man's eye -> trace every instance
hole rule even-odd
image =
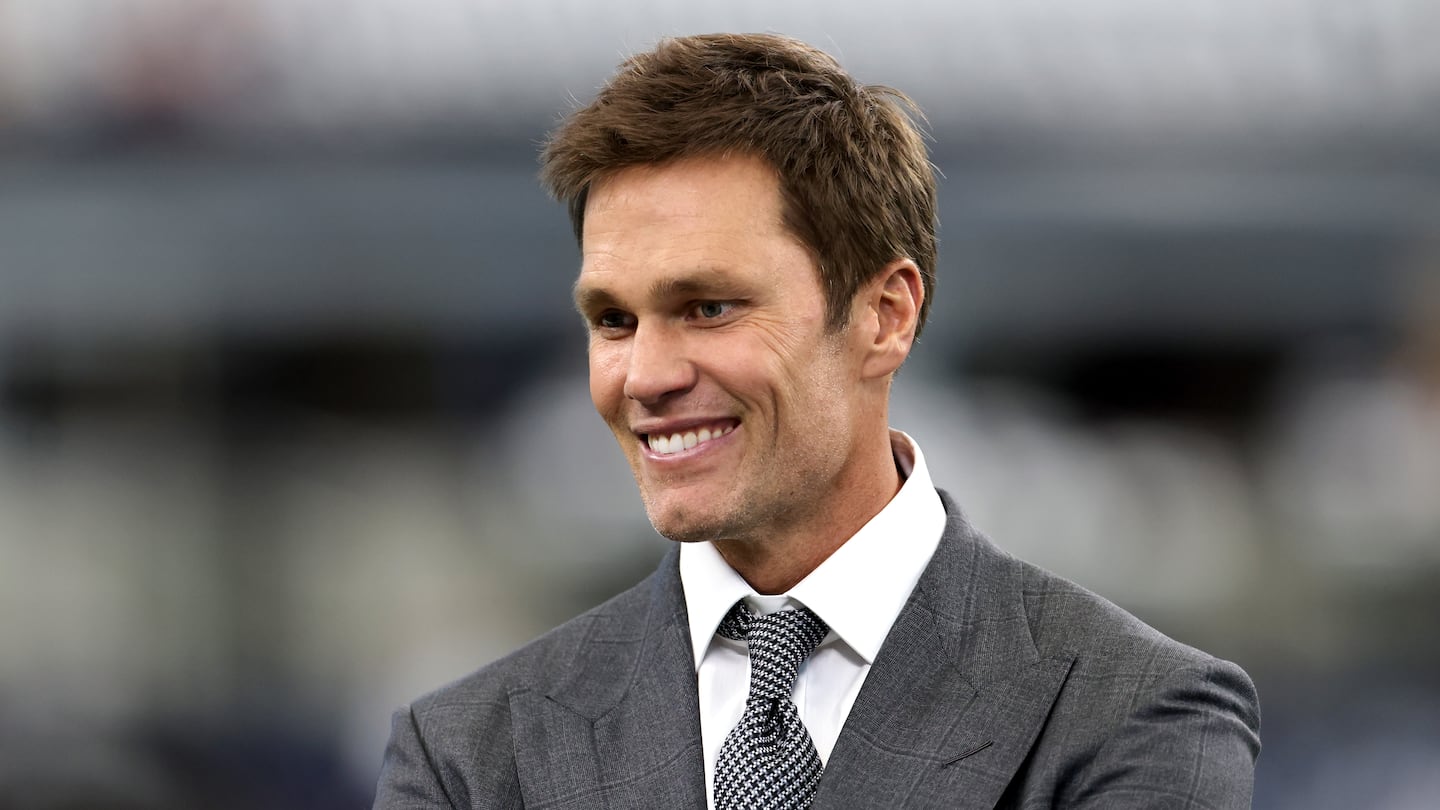
[[[626,328],[629,324],[628,316],[624,313],[616,311],[608,311],[600,314],[595,320],[597,328],[609,330],[620,329]]]
[[[729,311],[731,305],[725,302],[713,301],[707,301],[697,304],[695,310],[696,314],[705,319],[713,319],[721,317]]]

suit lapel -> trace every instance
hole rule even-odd
[[[965,524],[953,502],[942,492],[949,519],[944,537],[873,664],[829,760],[814,809],[866,806],[941,806],[968,809],[993,808],[1017,773],[1046,719],[1073,660],[1069,657],[1040,657],[1030,637],[1019,566]],[[705,807],[704,771],[695,676],[676,554],[673,549],[656,573],[627,600],[591,616],[587,636],[573,660],[547,663],[565,679],[551,688],[521,690],[511,695],[517,767],[529,808]]]
[[[528,806],[579,808],[659,806],[679,808],[705,807],[704,771],[695,673],[676,558],[673,550],[655,574],[639,587],[649,591],[643,604],[598,613],[575,660],[562,668],[567,678],[551,690],[512,695],[517,757]]]
[[[816,810],[870,805],[994,808],[1031,748],[1070,668],[1072,658],[1041,658],[1030,638],[1018,565],[974,532],[959,515],[954,503],[942,492],[949,519],[941,544],[891,631],[871,669],[828,762],[815,805]]]

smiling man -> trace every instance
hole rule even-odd
[[[923,293],[919,270],[908,257],[889,262],[850,302],[843,328],[832,328],[812,252],[786,228],[776,172],[757,156],[689,157],[658,166],[628,168],[593,185],[587,204],[576,302],[589,327],[591,398],[626,452],[655,530],[676,541],[707,541],[760,593],[781,593],[793,587],[885,507],[901,486],[885,425],[889,381],[909,350]]]
[[[714,35],[669,40],[627,61],[592,103],[572,114],[552,136],[543,157],[545,183],[569,206],[583,256],[574,301],[588,328],[591,398],[629,460],[652,525],[677,544],[649,579],[506,658],[397,712],[375,806],[385,808],[1248,807],[1259,740],[1254,686],[1237,667],[1175,642],[1086,590],[1008,556],[966,523],[956,503],[932,484],[918,444],[887,424],[890,385],[926,319],[935,270],[935,182],[922,141],[898,92],[856,84],[830,57],[794,40],[770,35]]]

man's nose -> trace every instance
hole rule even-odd
[[[633,335],[624,392],[628,398],[648,404],[657,402],[673,394],[686,391],[694,386],[697,374],[694,364],[689,359],[683,336],[659,326],[640,324]]]

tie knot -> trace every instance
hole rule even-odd
[[[760,616],[755,615],[742,599],[728,612],[717,631],[726,638],[746,641],[751,661],[750,699],[788,697],[792,690],[799,666],[812,653],[828,632],[828,626],[808,608],[787,609]]]

